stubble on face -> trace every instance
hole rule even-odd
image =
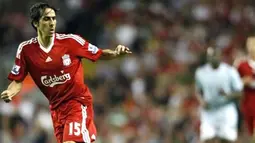
[[[44,12],[39,22],[39,29],[41,32],[43,36],[47,36],[51,37],[53,36],[55,32],[56,22],[56,15],[54,10],[50,8],[46,8],[44,11]]]

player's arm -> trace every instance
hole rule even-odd
[[[251,88],[255,88],[255,81],[252,76],[253,75],[246,75],[242,77],[242,81],[244,86],[247,86]]]
[[[255,87],[255,82],[252,77],[252,76],[247,75],[242,77],[242,81],[245,86],[248,86]]]
[[[6,90],[1,93],[1,100],[2,98],[5,102],[9,102],[12,100],[13,96],[17,95],[21,90],[22,86],[22,81],[24,80],[28,73],[26,66],[26,62],[24,54],[24,50],[23,47],[28,43],[24,42],[19,45],[16,56],[14,65],[11,71],[8,76],[8,79],[12,81],[9,85]]]
[[[207,107],[207,103],[204,101],[203,97],[203,93],[202,86],[198,77],[198,71],[196,71],[195,76],[195,95],[199,103],[202,107]]]
[[[120,57],[124,55],[130,54],[132,53],[129,48],[122,45],[118,45],[115,50],[107,49],[102,50],[102,54],[100,58],[100,60],[110,60],[115,58]]]
[[[71,48],[70,49],[73,54],[79,57],[88,59],[92,61],[103,60],[108,60],[116,58],[127,54],[131,54],[132,53],[129,48],[125,47],[126,46],[118,45],[114,50],[108,49],[103,49],[103,50],[92,44],[87,41],[78,35],[70,34],[69,34],[64,37],[69,37],[69,43]],[[61,38],[61,35],[56,35],[60,38]]]
[[[203,91],[200,89],[196,88],[196,92],[195,95],[199,103],[199,104],[203,106],[205,103],[203,97]]]
[[[234,91],[228,94],[223,92],[221,94],[226,96],[230,101],[233,100],[241,98],[241,94],[242,96],[241,91]]]
[[[21,90],[22,86],[22,82],[16,81],[12,81],[9,85],[7,89],[1,93],[1,100],[2,98],[5,102],[9,102],[11,101],[13,96],[17,95]]]
[[[200,89],[196,89],[196,91],[195,95],[199,103],[199,105],[203,107],[204,108],[208,108],[209,107],[207,103],[207,101],[206,103],[204,99],[203,98],[203,91]]]
[[[242,63],[248,60],[248,58],[246,57],[239,57],[241,58],[237,58],[234,62],[234,64],[233,64],[236,69],[237,69],[238,73],[241,78],[243,85],[244,86],[246,86],[255,87],[255,82],[252,77],[253,76],[252,73],[250,73],[247,69],[247,67]],[[252,42],[255,42],[253,41],[255,40],[250,38],[250,40],[247,44],[251,44],[249,43]]]
[[[230,100],[240,98],[242,94],[241,93],[243,89],[243,85],[244,85],[240,76],[238,73],[238,71],[234,68],[233,68],[230,70],[231,74],[230,72],[231,80],[231,92],[229,93],[225,93],[222,95],[227,95],[226,98],[227,96]]]
[[[241,78],[243,85],[243,86],[247,86],[255,88],[255,80],[254,82],[252,75],[253,77],[252,73],[251,73],[247,70],[246,65],[245,67],[242,63],[241,65],[242,58],[241,60],[239,59],[235,61],[234,64],[234,65],[238,71],[239,74]]]

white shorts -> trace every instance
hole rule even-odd
[[[238,115],[237,110],[234,104],[229,104],[227,105],[215,110],[202,110],[200,120],[201,118],[200,133],[200,140],[203,141],[209,140],[216,137],[230,141],[236,141],[237,139],[237,135],[238,131],[237,127],[238,119]]]

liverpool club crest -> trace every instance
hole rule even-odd
[[[63,56],[62,57],[64,67],[65,66],[69,66],[71,63],[70,55],[66,54]]]

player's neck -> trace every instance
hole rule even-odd
[[[38,33],[38,39],[40,43],[44,48],[48,48],[52,42],[54,37],[55,36],[49,37],[51,36],[43,36],[39,31]]]

